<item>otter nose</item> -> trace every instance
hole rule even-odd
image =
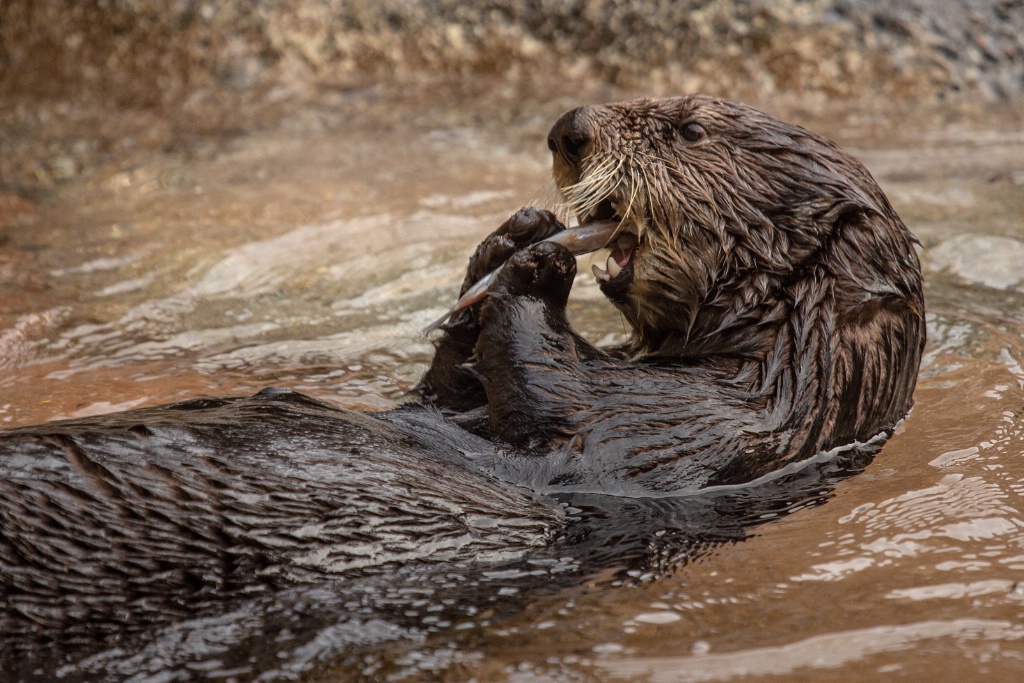
[[[552,153],[559,156],[571,166],[576,166],[586,154],[588,145],[591,141],[591,128],[588,121],[586,108],[581,107],[569,111],[562,115],[553,126],[548,135],[548,146]]]

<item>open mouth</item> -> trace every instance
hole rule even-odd
[[[618,200],[606,197],[591,214],[580,219],[580,223],[598,220],[613,220],[620,224],[619,232],[610,241],[607,247],[611,251],[603,269],[595,263],[592,267],[592,271],[602,288],[606,285],[626,286],[632,279],[634,253],[638,244],[638,237],[628,226],[623,224],[623,216]]]

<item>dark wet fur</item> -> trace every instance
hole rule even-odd
[[[534,244],[514,254],[483,304],[448,323],[434,363],[418,389],[437,405],[459,413],[474,408],[486,412],[478,431],[516,446],[517,452],[496,465],[502,475],[540,490],[589,490],[641,495],[748,481],[818,452],[888,432],[910,410],[925,333],[924,304],[915,241],[866,169],[834,144],[806,130],[736,103],[697,96],[632,102],[569,111],[551,130],[556,180],[570,199],[583,194],[595,201],[577,208],[584,214],[597,204],[591,186],[604,187],[618,196],[628,223],[640,224],[640,244],[624,277],[601,286],[632,328],[632,341],[618,352],[597,349],[572,330],[564,308],[576,264],[563,248],[549,243]],[[525,209],[494,235],[520,234],[518,247],[530,243],[531,225],[541,237],[561,228],[552,215]],[[492,236],[474,256],[470,271],[508,256],[488,246]],[[699,124],[704,136],[689,142],[681,133],[688,124]]]
[[[15,430],[0,436],[0,673],[6,679],[50,680],[62,664],[66,680],[172,673],[186,677],[214,666],[287,676],[342,653],[371,652],[389,640],[427,637],[488,608],[499,615],[519,608],[531,592],[553,590],[609,568],[666,571],[709,546],[744,538],[748,526],[797,504],[822,501],[835,480],[861,468],[881,441],[752,487],[679,495],[708,485],[745,482],[820,451],[887,433],[909,410],[924,333],[919,271],[912,239],[864,168],[824,139],[739,105],[701,98],[638,102],[570,112],[552,130],[557,179],[564,188],[585,178],[587,159],[618,154],[621,188],[641,182],[632,212],[648,222],[627,277],[603,287],[635,332],[625,349],[598,350],[572,331],[564,310],[576,263],[561,246],[538,242],[562,227],[552,214],[532,208],[519,212],[482,243],[470,263],[464,289],[505,260],[509,262],[486,300],[454,317],[439,340],[434,362],[417,389],[426,402],[375,415],[341,410],[288,391],[268,391],[251,398],[215,399]],[[708,136],[689,146],[678,135],[684,119],[704,122]]]
[[[13,430],[0,435],[0,628],[6,657],[52,643],[57,654],[127,641],[159,624],[214,615],[241,601],[267,600],[290,587],[335,578],[357,581],[426,561],[442,563],[492,555],[499,559],[529,549],[543,549],[564,523],[560,509],[550,501],[481,473],[472,461],[495,450],[491,444],[452,425],[431,408],[414,405],[379,414],[341,410],[288,390],[267,390],[250,398],[202,399],[169,406]]]
[[[451,624],[479,621],[484,611],[493,622],[522,609],[522,604],[599,574],[607,581],[640,581],[674,569],[724,543],[742,541],[749,528],[792,509],[825,502],[835,482],[865,467],[878,447],[853,449],[757,486],[680,497],[631,498],[582,493],[541,497],[479,473],[500,454],[488,443],[455,427],[428,408],[412,405],[388,413],[367,414],[341,410],[286,390],[269,390],[250,398],[211,399],[17,430],[0,436],[0,516],[2,680],[51,681],[119,680],[160,672],[190,679],[199,671],[239,669],[244,680],[265,673],[268,680],[291,680],[294,672],[345,655],[370,662],[389,642],[441,637]],[[333,571],[302,560],[312,554],[334,562]],[[428,547],[446,537],[464,541],[445,549]],[[300,532],[309,525],[321,525],[316,535]]]

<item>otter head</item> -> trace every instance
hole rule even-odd
[[[554,179],[570,210],[580,220],[615,219],[620,221],[606,268],[593,269],[603,292],[618,307],[634,330],[634,351],[641,352],[710,344],[732,319],[752,314],[765,297],[814,261],[843,222],[866,211],[903,226],[864,167],[828,140],[744,105],[697,95],[676,98],[648,99],[574,109],[561,116],[549,133]]]

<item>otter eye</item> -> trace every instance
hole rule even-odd
[[[706,137],[707,133],[703,126],[697,123],[690,122],[683,125],[680,132],[683,139],[688,142],[695,142]]]

